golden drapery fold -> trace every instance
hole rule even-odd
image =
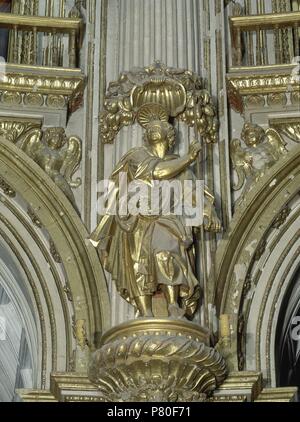
[[[179,286],[182,304],[188,316],[192,316],[196,309],[200,294],[200,285],[194,274],[194,257],[192,252],[193,240],[192,228],[185,225],[184,216],[178,215],[133,215],[119,216],[118,205],[116,215],[111,214],[109,210],[103,217],[90,239],[98,248],[103,266],[110,273],[120,295],[127,301],[135,306],[135,298],[147,295],[152,295],[158,290],[160,285]],[[111,181],[114,182],[118,203],[118,195],[120,191],[119,178],[121,172],[126,174],[127,184],[136,181],[142,182],[150,188],[154,180],[153,173],[155,168],[159,162],[179,158],[173,155],[169,155],[162,159],[154,155],[145,145],[144,147],[134,148],[125,155],[116,167],[111,177]],[[191,179],[195,177],[189,169],[177,177],[182,182],[187,178]]]

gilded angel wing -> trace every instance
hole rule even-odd
[[[275,161],[278,161],[282,155],[285,155],[288,151],[286,147],[286,143],[276,130],[272,128],[268,128],[266,131],[266,137],[270,146],[270,152],[272,155]]]
[[[253,171],[252,162],[252,157],[247,150],[241,147],[241,141],[238,139],[233,139],[231,142],[230,152],[231,150],[231,157],[233,168],[236,171],[238,178],[237,184],[232,187],[236,191],[242,189],[247,177],[250,176]]]
[[[77,188],[82,184],[82,180],[80,177],[73,181],[73,176],[78,169],[82,158],[82,144],[80,139],[72,135],[68,140],[68,147],[65,156],[64,163],[61,169],[61,172],[64,176],[66,180],[72,188]]]
[[[20,149],[24,151],[27,155],[34,159],[35,156],[37,151],[39,150],[42,145],[41,141],[42,137],[42,131],[39,129],[34,128],[36,129],[32,129],[26,133],[18,140],[17,145]]]

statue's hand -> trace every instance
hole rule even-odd
[[[214,207],[213,204],[209,203],[205,205],[204,214],[204,228],[206,231],[218,233],[222,231],[222,226],[220,221],[217,215]]]
[[[193,141],[190,146],[189,149],[189,154],[188,154],[190,158],[191,162],[194,162],[197,158],[202,148],[201,144],[197,141]]]

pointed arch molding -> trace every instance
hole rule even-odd
[[[296,146],[282,161],[278,163],[253,187],[237,210],[228,231],[220,243],[216,254],[214,280],[211,278],[211,286],[216,282],[215,288],[211,292],[211,301],[216,304],[217,315],[230,314],[232,339],[230,354],[231,365],[236,369],[252,369],[262,371],[269,383],[275,385],[275,366],[274,362],[275,344],[275,334],[279,309],[285,293],[300,263],[300,146]]]
[[[88,232],[76,212],[60,190],[46,174],[33,161],[14,145],[4,139],[0,139],[0,177],[34,209],[36,215],[51,238],[61,259],[64,272],[67,279],[73,300],[74,316],[74,321],[66,321],[66,326],[72,327],[77,320],[83,323],[78,325],[77,336],[78,344],[76,349],[75,364],[77,371],[85,371],[88,365],[90,353],[94,348],[102,333],[109,328],[110,320],[110,308],[108,292],[105,277],[97,253],[87,240]],[[74,332],[69,333],[72,337]]]

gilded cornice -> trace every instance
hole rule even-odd
[[[300,98],[300,83],[299,78],[295,78],[294,71],[296,64],[288,64],[286,65],[276,65],[249,67],[232,67],[227,75],[227,86],[229,101],[232,108],[238,112],[243,113],[247,97],[253,96],[257,96],[257,101],[264,105],[269,96],[276,94],[284,94],[284,96],[291,94],[291,101],[292,105],[298,105]],[[283,102],[284,98],[280,101]]]
[[[279,402],[291,402],[295,400],[297,389],[288,387],[284,388],[263,389],[262,380],[262,374],[255,372],[233,372],[214,394],[205,401],[210,402]],[[18,390],[17,392],[22,402],[103,402],[100,392],[97,389],[88,379],[84,374],[74,373],[52,373],[50,390]]]
[[[260,30],[273,29],[274,27],[279,28],[286,28],[287,24],[291,26],[299,23],[300,16],[300,12],[287,12],[285,13],[275,13],[261,14],[249,16],[240,16],[230,17],[230,25],[233,30],[237,30],[239,29],[245,31],[252,31],[259,28]]]
[[[285,387],[283,388],[274,388],[264,389],[259,396],[255,401],[256,402],[295,402],[297,401],[297,397],[298,389],[295,387]]]
[[[31,31],[33,27],[38,29],[38,31],[42,32],[52,32],[54,28],[56,32],[67,33],[72,33],[73,30],[78,34],[82,33],[83,27],[83,22],[81,18],[69,18],[42,16],[33,16],[23,15],[12,13],[0,13],[0,27],[12,29],[16,26],[20,26],[24,30]]]
[[[233,390],[237,394],[243,394],[247,395],[250,401],[254,401],[258,397],[261,392],[263,388],[263,378],[261,372],[245,371],[238,372],[232,372],[218,389],[218,391],[214,393],[217,398],[220,393],[225,394],[232,394]]]
[[[0,104],[11,106],[25,105],[27,107],[45,107],[62,109],[67,107],[71,108],[73,102],[83,94],[85,83],[85,77],[80,69],[69,69],[48,67],[7,64],[5,71],[0,80]]]

